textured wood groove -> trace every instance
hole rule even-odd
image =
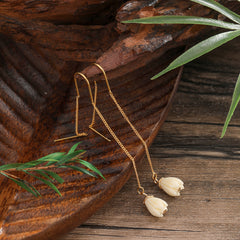
[[[42,96],[46,96],[45,92],[48,91],[51,95],[50,85],[46,82],[49,80],[44,80],[39,72],[36,72],[27,61],[23,61],[21,65],[18,59],[21,59],[23,53],[18,51],[18,48],[13,44],[10,46],[14,49],[11,53],[6,50],[4,52],[4,69],[2,66],[2,76],[6,75],[5,72],[10,73],[9,77],[5,78],[4,80],[8,85],[8,89],[10,89],[10,93],[5,91],[3,95],[1,95],[0,103],[2,103],[0,107],[1,116],[5,117],[0,119],[4,125],[1,131],[5,139],[4,141],[10,144],[14,143],[18,143],[15,149],[22,154],[26,148],[24,145],[31,139],[34,133],[32,127],[36,125],[40,119],[41,107],[39,104],[43,104],[43,100]],[[31,108],[33,109],[26,108],[27,112],[32,115],[30,121],[24,121],[26,118],[26,114],[23,118],[24,113],[23,109],[17,109],[17,111],[12,110],[13,105],[9,98],[15,101],[23,97],[23,103],[31,103]],[[9,161],[15,162],[22,157],[11,154],[11,152],[5,146],[1,147],[1,152],[6,153],[3,159]],[[6,202],[3,198],[0,204],[2,206],[1,215],[3,218],[8,208],[10,212],[12,202],[9,198]],[[25,104],[21,104],[21,101],[16,102],[23,108],[25,107]],[[1,184],[3,187],[6,182],[2,180]],[[8,188],[11,188],[12,183],[9,182]],[[9,79],[13,77],[15,78],[15,82]],[[10,98],[15,95],[20,96],[14,98]],[[36,77],[39,81],[34,81]],[[32,98],[33,102],[28,100]],[[8,106],[4,103],[7,101]],[[23,68],[26,64],[27,68]],[[16,187],[12,192],[16,191]],[[2,190],[2,194],[6,193]],[[15,197],[13,193],[11,197]],[[8,189],[9,195],[11,193]],[[4,48],[4,45],[0,46]],[[7,62],[7,68],[5,67]],[[27,81],[25,80],[27,75]],[[9,219],[11,220],[10,214]],[[6,197],[9,196],[5,194]],[[21,141],[21,144],[18,142]],[[22,72],[20,68],[22,68]]]
[[[22,112],[20,116],[18,115],[20,114],[15,114],[13,111],[13,109],[10,104],[9,106],[8,100],[7,103],[2,99],[0,99],[0,111],[1,111],[3,115],[8,115],[10,120],[13,118],[18,118],[18,122],[13,122],[12,125],[17,124],[17,125],[21,125],[22,130],[23,129],[26,128],[27,130],[27,128],[31,129],[32,127],[25,119],[22,115]]]
[[[22,71],[22,69],[18,67],[19,63],[15,62],[15,58],[19,58],[19,55],[14,57],[11,55],[14,53],[10,53],[8,48],[5,46],[1,44],[1,48],[4,49],[5,49],[3,57],[7,60],[6,63],[7,63],[11,66],[8,67],[12,70],[8,71],[11,72],[15,75],[17,80],[20,80],[18,84],[20,85],[18,86],[24,87],[27,91],[28,94],[35,97],[36,99],[43,100],[41,93],[37,90],[39,90],[29,78],[28,74],[25,75]]]
[[[20,148],[19,149],[23,147],[23,143],[20,141],[15,137],[0,123],[0,128],[1,132],[0,137],[2,142],[9,147],[10,147],[13,145],[10,143],[15,142],[16,142],[17,145],[15,149],[16,149]],[[7,135],[7,139],[6,137]]]
[[[25,59],[26,58],[28,63],[31,64],[34,69],[35,69],[43,76],[44,80],[47,78],[48,78],[48,84],[54,86],[54,83],[55,85],[57,79],[59,79],[59,73],[56,64],[51,63],[46,56],[46,54],[42,54],[40,50],[32,47],[31,48],[27,45],[21,44],[19,42],[18,47],[18,51],[20,51],[22,56],[23,54]]]
[[[91,119],[92,110],[85,84],[80,84],[80,98],[79,121],[80,129],[88,132],[89,136],[75,141],[55,144],[53,139],[74,134],[75,118],[75,97],[76,93],[72,77],[74,72],[82,71],[93,81],[92,77],[97,78],[99,89],[97,104],[104,116],[137,161],[143,156],[144,148],[117,110],[107,93],[105,84],[96,69],[88,66],[90,62],[99,62],[107,72],[112,89],[122,107],[148,144],[152,142],[164,120],[177,84],[178,70],[172,72],[156,81],[149,81],[149,78],[157,72],[183,51],[187,41],[206,31],[203,27],[196,28],[187,26],[157,27],[148,26],[144,27],[129,26],[119,23],[123,20],[147,14],[165,14],[169,11],[188,15],[213,16],[212,12],[203,8],[197,8],[195,4],[185,0],[161,2],[154,1],[149,6],[149,1],[141,1],[132,6],[132,0],[125,4],[121,1],[98,1],[94,4],[89,1],[72,1],[67,7],[64,2],[59,0],[57,5],[46,1],[43,5],[32,2],[21,1],[17,12],[5,10],[10,6],[8,0],[0,6],[0,47],[1,51],[0,72],[0,132],[0,162],[20,162],[32,160],[54,151],[65,151],[71,147],[73,143],[81,140],[80,148],[87,150],[85,158],[100,168],[107,180],[97,179],[66,169],[57,172],[66,180],[62,185],[56,184],[64,196],[60,199],[53,191],[39,181],[33,182],[43,196],[37,199],[25,191],[21,191],[15,184],[3,178],[0,179],[1,194],[0,199],[0,239],[8,240],[25,239],[56,239],[56,235],[65,232],[83,222],[121,188],[131,174],[132,164],[114,141],[108,143],[94,133],[87,129]],[[110,137],[111,137],[97,116],[95,128]],[[83,5],[87,10],[85,16],[78,12]],[[76,15],[72,15],[70,9],[76,9]],[[65,23],[59,19],[66,15]],[[27,8],[21,8],[25,2]],[[80,25],[81,21],[88,25]],[[133,188],[137,187],[134,181]],[[30,177],[25,179],[33,181]]]
[[[14,136],[20,140],[23,140],[23,134],[25,134],[25,138],[29,138],[33,131],[33,129],[30,125],[26,123],[17,115],[12,111],[6,103],[0,100],[0,111],[1,115],[5,115],[5,118],[3,122],[4,125],[8,125],[5,123],[11,124],[11,129],[9,126],[7,130],[11,132]],[[15,121],[13,120],[14,118],[15,120]]]
[[[16,93],[18,93],[24,102],[30,105],[30,106],[33,110],[37,110],[37,106],[33,103],[38,102],[42,101],[41,100],[40,96],[35,96],[34,93],[35,92],[29,84],[23,80],[15,70],[13,67],[7,66],[5,65],[4,67],[6,71],[7,69],[8,75],[5,74],[3,69],[0,69],[0,73],[2,77],[4,82]],[[11,80],[13,77],[19,80],[14,83],[12,83]],[[30,102],[26,99],[31,98],[33,101]]]
[[[7,84],[3,82],[3,81],[1,78],[0,87],[3,90],[1,95],[1,99],[5,102],[7,102],[12,109],[16,109],[16,113],[17,112],[19,116],[19,114],[24,111],[24,114],[21,116],[24,121],[32,125],[33,125],[33,120],[36,116],[36,115],[29,107],[11,88],[9,88]]]
[[[4,53],[7,58],[8,62],[10,62],[13,68],[15,68],[18,73],[22,76],[31,87],[34,91],[34,95],[37,94],[41,97],[47,95],[44,93],[50,91],[49,86],[49,84],[41,75],[34,67],[33,69],[31,62],[27,61],[27,60],[24,55],[15,44],[12,44],[8,42],[7,44],[3,41],[1,41],[0,46],[3,50]],[[21,58],[18,58],[20,54]]]

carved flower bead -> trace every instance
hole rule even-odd
[[[144,204],[145,204],[148,210],[153,216],[158,217],[163,217],[164,213],[167,212],[168,209],[167,208],[168,204],[163,200],[159,198],[157,198],[153,196],[146,196],[144,200]]]
[[[159,181],[159,187],[164,190],[167,194],[174,197],[179,196],[180,196],[180,191],[184,189],[184,185],[183,181],[178,178],[174,177],[165,177],[167,178],[162,177]]]

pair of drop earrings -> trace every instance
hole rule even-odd
[[[141,185],[134,157],[132,156],[117,136],[109,125],[104,117],[101,113],[96,104],[97,100],[97,83],[94,79],[94,97],[93,95],[90,83],[88,79],[84,74],[78,72],[74,74],[74,79],[77,96],[76,97],[75,125],[75,135],[69,137],[61,138],[54,141],[57,142],[69,140],[74,139],[80,137],[87,136],[87,133],[83,132],[79,133],[78,125],[79,107],[79,101],[80,95],[77,80],[81,77],[87,84],[90,98],[93,108],[92,120],[89,126],[90,129],[103,138],[108,141],[112,141],[106,137],[99,132],[94,128],[96,112],[109,132],[114,139],[127,156],[132,162],[138,186],[137,193],[141,195],[145,196],[144,203],[151,214],[156,217],[162,217],[167,210],[168,204],[163,200],[146,194],[143,187]],[[146,154],[150,167],[152,174],[152,181],[156,184],[162,189],[169,195],[175,197],[180,195],[180,190],[184,189],[183,182],[178,178],[173,177],[169,177],[158,179],[157,175],[153,168],[151,159],[148,148],[146,143],[134,126],[132,124],[127,116],[121,107],[118,103],[111,90],[107,76],[103,68],[98,64],[94,63],[95,66],[100,69],[104,76],[108,91],[109,94],[122,116],[127,122],[133,131],[142,143],[144,147]]]

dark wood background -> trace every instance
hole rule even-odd
[[[0,163],[26,162],[52,152],[68,150],[72,143],[68,142],[54,144],[53,139],[72,134],[74,128],[75,98],[76,93],[71,76],[77,71],[82,71],[90,78],[97,75],[96,68],[87,66],[93,62],[99,63],[107,73],[116,96],[128,115],[142,135],[150,143],[156,135],[164,119],[169,98],[171,98],[178,69],[152,83],[149,79],[157,69],[161,69],[180,53],[186,46],[216,30],[210,27],[181,25],[161,26],[123,25],[121,21],[133,18],[163,14],[196,15],[204,17],[223,18],[214,12],[186,0],[151,1],[99,0],[46,1],[6,0],[0,4],[0,67],[1,104],[0,109]],[[229,104],[233,88],[239,69],[237,51],[239,45],[235,41],[235,45],[231,45],[187,66],[169,118],[151,150],[155,165],[161,175],[171,175],[181,177],[186,182],[186,189],[181,199],[171,199],[161,193],[151,182],[147,164],[142,161],[141,180],[147,192],[163,198],[169,203],[169,212],[164,219],[156,219],[150,216],[142,204],[143,199],[136,194],[136,183],[134,177],[126,186],[108,205],[76,231],[64,238],[82,239],[117,238],[137,239],[141,238],[173,238],[228,239],[238,239],[238,224],[237,180],[238,160],[237,114],[225,140],[219,140],[220,133]],[[34,183],[44,196],[40,199],[34,199],[31,194],[19,190],[15,184],[2,177],[0,181],[0,239],[6,240],[27,239],[56,239],[56,235],[68,232],[88,218],[120,189],[130,176],[131,163],[113,141],[108,146],[93,134],[89,138],[82,141],[81,147],[87,150],[87,159],[101,169],[108,180],[105,182],[100,179],[89,179],[82,174],[71,171],[59,171],[65,182],[60,189],[64,197],[58,198],[45,186],[38,181]],[[107,114],[107,118],[131,150],[137,162],[142,156],[142,145],[129,132],[122,121],[115,113],[106,96],[102,95],[97,104]],[[90,117],[88,95],[82,93],[81,98],[81,127],[86,126]],[[223,0],[220,2],[234,10],[239,10],[239,2]],[[104,93],[103,82],[98,78],[100,93]]]
[[[167,176],[177,176],[185,182],[185,188],[181,197],[174,199],[161,192],[152,182],[150,178],[150,172],[146,159],[140,163],[140,176],[143,184],[149,192],[167,201],[170,209],[164,218],[158,219],[150,216],[142,203],[142,199],[136,193],[135,176],[131,178],[118,194],[114,197],[101,209],[86,222],[62,238],[62,240],[119,239],[135,240],[140,239],[182,239],[235,240],[240,239],[240,128],[239,120],[240,116],[238,108],[233,118],[224,139],[220,139],[221,132],[226,115],[231,102],[231,97],[240,68],[239,55],[239,38],[186,66],[170,113],[160,132],[151,147],[151,153],[154,164],[160,175]]]

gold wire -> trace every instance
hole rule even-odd
[[[78,122],[79,118],[78,120],[79,113],[78,110],[79,112],[78,108],[79,110],[79,97],[81,96],[76,96],[76,103],[75,118],[75,132],[77,137],[79,135],[78,126]]]
[[[92,64],[99,68],[102,72],[104,76],[105,80],[108,90],[110,96],[120,112],[125,120],[126,120],[136,135],[142,143],[144,147],[146,154],[151,170],[152,174],[152,178],[154,182],[155,183],[159,182],[158,181],[156,172],[154,171],[150,155],[147,144],[146,143],[135,127],[134,127],[125,113],[117,101],[111,90],[109,82],[105,71],[99,64],[96,63]]]
[[[89,134],[84,133],[80,133],[80,134],[73,136],[62,138],[54,140],[54,142],[58,142],[63,141],[74,139],[80,137],[86,136]]]
[[[111,141],[92,127],[95,121],[95,113],[96,111],[98,115],[109,132],[127,156],[132,162],[138,186],[137,192],[141,195],[147,196],[148,195],[144,192],[144,188],[141,185],[134,157],[132,156],[119,139],[114,132],[105,119],[96,105],[97,93],[97,83],[98,82],[94,81],[95,90],[94,95],[94,100],[93,97],[91,87],[89,82],[87,78],[84,74],[78,72],[74,74],[74,78],[76,90],[77,91],[76,102],[76,123],[75,127],[76,133],[80,134],[79,135],[58,139],[54,141],[56,142],[71,139],[78,137],[80,135],[84,136],[83,135],[87,133],[79,133],[78,132],[78,105],[78,101],[80,96],[77,81],[77,75],[79,75],[84,79],[87,84],[91,102],[94,108],[92,120],[91,125],[90,123],[89,128],[107,140]],[[107,83],[108,87],[111,92],[111,90],[109,84]]]
[[[93,107],[98,115],[109,132],[118,144],[120,147],[129,158],[132,162],[137,181],[138,187],[138,192],[139,194],[147,196],[148,195],[144,192],[144,188],[141,185],[139,177],[137,170],[136,164],[134,158],[125,147],[116,135],[103,116],[93,100],[93,99],[91,96],[91,100]],[[92,95],[90,84],[86,76],[81,73],[76,73],[78,74],[84,78],[84,79],[87,83],[90,96]],[[96,91],[97,87],[97,83],[98,82],[94,81],[95,93],[98,91]]]
[[[95,116],[96,110],[97,109],[93,108],[94,109],[92,119],[91,125],[90,123],[89,127],[90,129],[99,135],[106,140],[110,142],[111,140],[106,137],[100,133],[95,129],[94,130],[93,126],[95,123]],[[96,107],[97,95],[97,85],[95,85],[94,92],[94,104]]]
[[[95,122],[95,114],[96,112],[95,107],[93,111],[92,121],[90,125],[88,126],[91,128],[92,128]],[[97,86],[95,86],[94,93],[94,103],[96,106],[97,96]]]
[[[85,75],[84,75],[81,73],[78,72],[74,74],[74,81],[77,94],[76,98],[76,102],[75,119],[75,134],[77,135],[73,136],[67,137],[54,140],[54,142],[58,142],[68,140],[72,140],[72,139],[84,136],[87,136],[88,134],[84,132],[83,133],[79,133],[78,121],[79,119],[79,100],[80,96],[79,89],[77,81],[77,76],[79,75],[86,81],[88,88],[90,99],[92,103],[93,101],[96,106],[97,93],[97,89],[95,89],[94,98],[93,100],[93,97],[90,85],[88,79],[85,79]],[[90,125],[89,126],[90,129],[103,138],[108,141],[112,141],[106,137],[93,128],[93,126],[95,122],[95,107],[93,110],[92,120]]]

